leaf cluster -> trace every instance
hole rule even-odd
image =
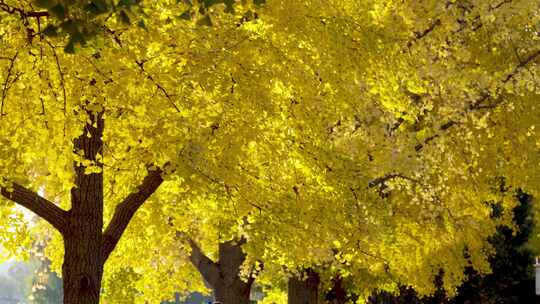
[[[43,35],[51,37],[58,35],[63,35],[68,38],[64,51],[71,54],[75,52],[75,47],[79,45],[84,46],[97,35],[103,35],[106,20],[112,17],[116,17],[123,24],[128,25],[132,23],[134,19],[139,21],[139,26],[144,26],[144,22],[137,16],[143,13],[140,0],[94,0],[88,1],[66,0],[35,0],[34,3],[37,7],[45,9],[49,16],[53,18],[42,31]]]

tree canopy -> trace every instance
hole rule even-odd
[[[52,9],[63,2],[46,1],[47,16],[40,16],[28,2],[1,1],[2,91],[0,109],[0,173],[4,197],[43,195],[39,201],[25,200],[23,204],[67,236],[63,220],[86,179],[103,178],[103,233],[108,257],[135,212],[141,207],[113,254],[104,278],[112,274],[134,279],[145,300],[161,297],[150,290],[176,290],[184,286],[201,286],[200,282],[182,283],[181,274],[188,270],[189,243],[179,233],[197,242],[210,257],[215,256],[218,242],[244,237],[248,264],[264,263],[260,280],[274,281],[306,267],[316,266],[354,278],[362,295],[377,287],[392,289],[405,282],[423,294],[434,291],[433,277],[444,268],[444,287],[452,293],[463,279],[464,251],[467,247],[473,267],[482,273],[489,270],[490,245],[486,240],[501,222],[511,222],[511,212],[494,221],[486,201],[499,199],[508,211],[516,204],[511,196],[494,191],[502,177],[509,186],[538,194],[540,137],[536,134],[538,87],[538,4],[531,1],[390,1],[167,1],[138,2],[136,18],[126,20],[120,12],[92,17],[69,31],[68,23]],[[13,254],[23,254],[28,234],[23,217],[11,203],[2,206],[2,239]],[[48,251],[58,270],[63,252],[59,234],[54,236]],[[88,25],[101,32],[80,40],[74,33],[84,32]],[[166,282],[161,278],[172,269],[176,275]],[[49,25],[57,27],[55,36],[45,31]],[[96,151],[92,143],[103,145]]]

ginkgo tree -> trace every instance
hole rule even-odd
[[[336,267],[346,269],[345,275],[357,275],[357,286],[376,285],[389,287],[397,282],[412,285],[426,293],[430,293],[434,275],[444,268],[444,286],[450,291],[463,277],[462,269],[469,261],[463,258],[464,249],[470,254],[470,262],[486,271],[485,256],[489,254],[489,247],[482,243],[495,226],[486,219],[491,210],[486,201],[503,198],[507,212],[515,203],[511,196],[496,197],[497,180],[503,178],[512,188],[523,187],[538,194],[538,136],[534,131],[537,116],[538,81],[536,77],[540,55],[538,47],[538,4],[525,1],[504,1],[495,5],[489,1],[460,1],[444,3],[431,1],[397,3],[382,1],[371,10],[350,4],[342,5],[341,16],[323,15],[316,19],[325,23],[327,29],[334,29],[332,38],[341,37],[339,45],[344,48],[355,48],[359,52],[339,57],[342,62],[333,62],[337,66],[368,61],[371,65],[358,77],[359,99],[339,98],[341,82],[335,82],[336,97],[350,106],[351,113],[343,112],[327,130],[328,135],[326,145],[307,146],[309,153],[317,156],[319,166],[327,166],[326,176],[332,186],[358,205],[346,213],[350,217],[342,222],[333,239],[338,242],[328,246],[338,250]],[[323,40],[319,34],[313,36],[313,45],[320,46]],[[314,243],[308,234],[299,239]],[[292,251],[278,250],[278,256]],[[315,13],[305,13],[308,21]],[[286,242],[291,242],[291,235],[287,235]],[[372,275],[383,277],[381,282]],[[289,20],[288,28],[294,28]]]
[[[333,144],[329,160],[320,163],[329,165],[327,175],[344,174],[338,177],[343,191],[359,202],[362,209],[357,225],[342,225],[344,240],[337,237],[341,260],[357,268],[353,273],[369,275],[380,274],[388,278],[387,284],[398,281],[407,282],[426,292],[440,266],[445,269],[445,287],[452,291],[452,285],[463,277],[462,268],[467,261],[461,258],[466,247],[473,263],[483,269],[486,265],[482,258],[490,252],[481,242],[494,227],[484,218],[490,211],[485,201],[493,200],[498,179],[503,178],[514,188],[523,186],[538,193],[538,136],[534,131],[538,109],[534,102],[538,97],[538,83],[536,77],[539,57],[537,24],[538,20],[537,5],[524,1],[502,2],[497,5],[481,1],[439,3],[423,1],[402,4],[388,2],[381,14],[371,11],[375,28],[382,30],[377,37],[374,57],[369,56],[369,48],[358,52],[363,60],[371,61],[372,66],[364,76],[366,98],[382,108],[369,110],[357,103],[350,108],[360,110],[338,119],[329,131]],[[357,27],[348,32],[338,29],[359,41],[363,33],[356,36]],[[327,24],[340,25],[341,18],[323,18]],[[504,200],[509,211],[516,202],[508,195]],[[357,227],[372,227],[372,231],[360,233]],[[380,198],[368,197],[371,188]],[[358,213],[350,212],[352,222]],[[367,266],[359,261],[372,261]]]
[[[1,167],[1,192],[6,202],[2,207],[3,245],[18,254],[21,249],[19,240],[11,236],[12,232],[24,233],[19,210],[8,202],[13,202],[30,210],[54,227],[64,244],[53,248],[62,261],[62,277],[64,285],[64,303],[98,303],[105,263],[137,210],[174,171],[186,174],[179,161],[183,154],[197,154],[200,147],[216,129],[227,127],[228,132],[249,135],[244,126],[255,125],[263,119],[261,113],[269,99],[264,99],[262,103],[231,102],[221,96],[222,91],[229,91],[232,84],[228,75],[225,79],[208,77],[218,68],[214,60],[227,57],[227,51],[215,58],[216,49],[207,48],[204,31],[194,31],[193,26],[173,27],[169,20],[174,17],[173,10],[161,11],[161,6],[171,5],[176,9],[190,7],[175,1],[159,3],[152,9],[153,31],[127,27],[113,16],[104,35],[86,43],[85,48],[78,44],[65,48],[67,38],[47,36],[48,18],[53,18],[47,12],[35,11],[31,3],[2,1],[1,35],[2,39],[2,96],[0,109]],[[223,40],[220,49],[232,47],[227,40]],[[231,18],[228,28],[235,28],[236,20]],[[219,142],[214,142],[215,148],[223,145]],[[79,49],[71,55],[71,47]],[[166,58],[157,55],[168,54]]]
[[[239,63],[256,78],[264,72],[281,115],[265,123],[280,125],[284,149],[252,143],[233,175],[222,167],[227,161],[217,162],[218,168],[210,165],[215,154],[199,153],[196,162],[201,179],[221,185],[208,191],[214,194],[193,200],[180,189],[171,191],[180,194],[172,206],[164,202],[161,208],[148,210],[148,215],[173,213],[177,229],[191,231],[196,224],[202,231],[192,234],[203,239],[210,256],[218,257],[216,242],[230,240],[236,233],[247,238],[248,267],[261,260],[270,280],[306,267],[326,267],[328,277],[336,274],[353,278],[360,294],[367,295],[372,288],[395,288],[400,284],[410,284],[422,293],[432,293],[434,277],[444,269],[444,287],[451,293],[463,278],[463,268],[470,263],[480,271],[488,271],[489,244],[484,241],[498,225],[490,217],[490,208],[486,201],[503,199],[506,211],[516,204],[511,195],[500,197],[494,189],[502,177],[513,187],[524,187],[538,193],[538,137],[535,132],[538,60],[537,5],[528,1],[492,3],[487,1],[453,2],[424,1],[416,2],[368,1],[360,3],[323,1],[311,3],[270,1],[259,11],[259,18],[240,25],[237,31],[250,30],[255,34],[231,60]],[[176,259],[159,259],[148,255],[150,268],[136,267],[142,274],[148,274],[154,268],[168,269],[187,264],[179,259],[188,255],[176,253],[176,232],[167,222],[153,227],[168,246],[157,250],[164,255],[173,251]],[[248,65],[254,60],[244,54],[259,48],[257,59],[261,66]],[[244,82],[235,82],[235,94],[251,96],[240,90]],[[217,36],[220,32],[217,24],[210,32]],[[218,37],[206,43],[220,45]],[[142,235],[134,230],[132,237],[137,239]],[[184,209],[192,200],[194,207]]]
[[[470,262],[480,271],[487,271],[488,244],[484,240],[496,229],[484,201],[493,198],[493,180],[503,176],[509,184],[538,193],[538,137],[535,132],[538,58],[538,6],[530,1],[398,1],[273,1],[255,9],[253,1],[229,1],[206,8],[211,1],[141,1],[143,12],[132,25],[114,14],[97,22],[100,34],[66,48],[74,32],[62,37],[63,25],[39,35],[49,21],[24,3],[2,2],[2,49],[3,81],[1,121],[3,195],[40,215],[62,233],[54,238],[48,252],[57,266],[62,260],[66,303],[97,303],[105,261],[111,255],[110,273],[104,293],[114,294],[118,279],[141,296],[136,301],[159,300],[158,292],[185,286],[174,280],[189,271],[187,257],[199,252],[211,258],[218,256],[218,243],[246,239],[241,252],[247,254],[245,269],[262,262],[261,282],[274,282],[308,268],[323,269],[322,276],[350,276],[363,294],[376,287],[392,288],[400,284],[412,284],[421,294],[433,291],[433,276],[442,268],[445,272],[444,285],[450,292],[463,277],[462,268]],[[7,243],[17,254],[27,229],[10,204],[2,209]],[[135,212],[157,187],[161,187],[128,229],[125,241],[116,244]],[[502,200],[509,211],[514,201]],[[188,241],[178,240],[179,231]]]

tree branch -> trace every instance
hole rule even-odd
[[[467,113],[480,110],[489,110],[497,107],[505,100],[500,96],[494,96],[487,92],[483,92],[477,99],[473,100],[465,110],[464,112]],[[512,80],[524,69],[530,64],[536,61],[540,58],[540,49],[532,53],[523,60],[518,63],[511,72],[510,72],[501,80],[501,84],[496,89],[495,95],[500,94],[505,84]],[[439,137],[438,133],[427,138],[422,143],[415,145],[415,151],[419,152],[430,142]],[[458,122],[454,120],[450,120],[440,126],[440,131],[446,131],[454,126],[458,125]],[[490,103],[485,104],[491,100],[494,100]]]
[[[496,93],[499,94],[503,90],[503,86],[507,83],[515,78],[520,71],[526,68],[529,64],[534,62],[540,58],[540,49],[527,56],[524,60],[520,60],[518,65],[516,65],[512,71],[506,75],[504,79],[502,79],[501,84],[496,90]],[[487,105],[483,103],[489,101],[493,97],[488,93],[484,93],[477,100],[473,101],[469,107],[469,110],[491,109],[497,107],[503,100],[499,98],[492,103]]]
[[[135,213],[142,205],[157,189],[163,181],[161,174],[164,172],[160,169],[149,171],[147,175],[138,189],[127,196],[116,208],[112,219],[105,231],[103,236],[102,253],[102,261],[105,262],[117,244],[119,240]]]
[[[418,181],[415,179],[407,176],[400,173],[391,173],[384,176],[376,178],[376,179],[370,181],[368,185],[371,188],[381,185],[385,183],[390,180],[397,179],[402,179],[417,183]]]
[[[28,12],[21,8],[8,5],[4,0],[0,0],[0,11],[2,11],[12,15],[14,14],[18,14],[25,25],[29,25],[28,17],[34,17],[40,19],[38,18],[45,17],[49,17],[49,13],[46,11],[32,11]]]
[[[421,31],[417,31],[413,32],[414,36],[414,38],[407,43],[407,47],[411,47],[415,42],[420,40],[430,33],[438,26],[442,24],[440,19],[436,19],[435,21],[430,24],[427,28]]]
[[[191,239],[188,240],[192,250],[189,258],[192,263],[199,271],[202,275],[205,280],[213,287],[217,286],[220,278],[220,269],[218,264],[213,261],[205,255],[197,244]]]
[[[68,222],[67,217],[68,213],[57,206],[53,203],[42,197],[36,193],[20,185],[13,183],[12,188],[8,189],[7,187],[1,187],[0,190],[1,195],[10,200],[28,209],[45,220],[63,234],[64,232],[68,230]]]
[[[10,83],[11,78],[15,64],[15,62],[19,54],[19,51],[17,51],[14,56],[10,59],[10,64],[7,70],[7,74],[3,85],[0,106],[0,117],[4,116],[4,112],[3,107],[4,109],[4,103],[6,99],[8,91],[11,87],[11,86],[15,81],[15,79]]]
[[[177,105],[175,103],[172,97],[162,85],[154,79],[150,73],[145,70],[144,65],[146,61],[147,60],[135,60],[135,62],[143,73],[146,74],[147,78],[148,79],[155,84],[158,90],[162,92],[174,109],[179,113],[181,112]]]

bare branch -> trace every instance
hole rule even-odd
[[[489,8],[489,11],[492,11],[499,8],[505,4],[511,3],[513,1],[511,0],[503,0],[503,1]]]
[[[116,208],[112,219],[105,231],[103,236],[102,253],[103,261],[106,261],[109,256],[117,244],[126,228],[136,212],[151,195],[156,191],[163,181],[162,175],[163,171],[158,169],[153,171],[149,171],[147,175],[138,189],[127,196]]]
[[[1,195],[10,200],[28,209],[48,222],[60,232],[63,233],[68,230],[68,213],[57,206],[53,203],[42,197],[36,193],[14,182],[9,190],[7,187],[1,187],[0,190]]]
[[[27,11],[26,16],[30,17],[34,17],[39,19],[41,17],[48,17],[49,15],[50,14],[46,11],[38,11],[34,12],[28,12]]]
[[[527,58],[523,59],[525,60],[520,60],[518,65],[516,65],[512,71],[506,75],[504,79],[501,80],[501,86],[497,87],[496,93],[500,93],[504,85],[516,77],[516,75],[524,69],[531,63],[537,60],[540,56],[540,49],[530,54]],[[476,100],[470,105],[469,110],[489,109],[494,108],[501,103],[501,99],[497,99],[492,103],[487,105],[483,103],[490,100],[493,96],[487,93],[485,93]]]
[[[439,19],[437,19],[431,23],[427,28],[421,31],[416,31],[412,34],[414,34],[414,38],[407,43],[407,46],[410,47],[417,41],[421,40],[423,38],[434,30],[437,26],[441,25],[441,20]]]
[[[9,14],[19,14],[23,20],[24,19],[25,19],[26,14],[22,9],[15,7],[11,6],[7,4],[2,0],[1,2],[0,0],[0,10],[5,12]]]

